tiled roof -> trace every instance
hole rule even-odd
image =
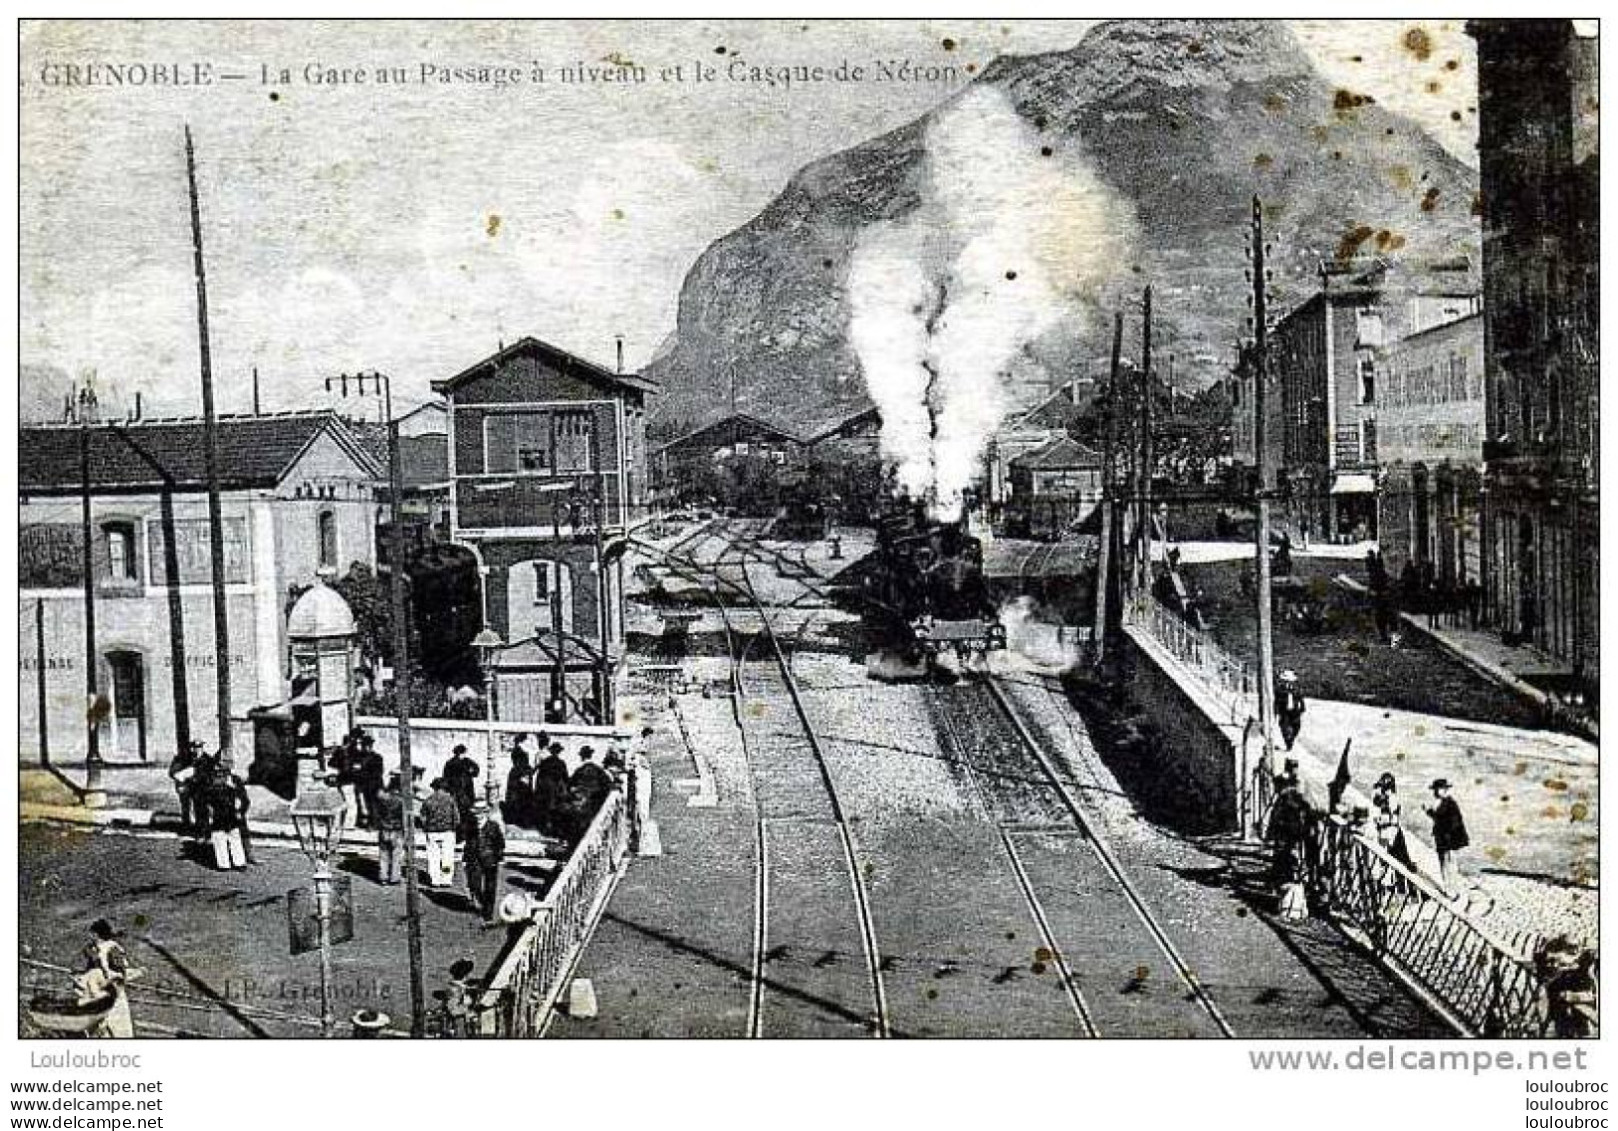
[[[1072,468],[1100,468],[1102,460],[1099,454],[1069,437],[1062,436],[1014,459],[1010,465],[1017,468],[1050,470]]]
[[[100,423],[90,429],[90,480],[98,490],[129,490],[155,488],[166,483],[179,489],[199,489],[205,485],[204,433],[200,418]],[[327,430],[369,476],[380,476],[384,469],[332,412],[298,412],[266,415],[219,416],[217,445],[220,483],[223,488],[264,487],[278,484],[309,445]],[[19,491],[43,493],[81,490],[80,427],[69,424],[23,427],[19,437]]]
[[[441,395],[450,392],[492,368],[496,368],[511,358],[524,355],[541,357],[571,373],[578,374],[596,382],[620,386],[641,394],[658,391],[657,383],[638,374],[617,373],[531,336],[526,336],[450,378],[430,383],[433,391]]]

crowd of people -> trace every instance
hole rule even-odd
[[[496,919],[508,827],[531,831],[568,846],[577,843],[627,767],[624,754],[615,744],[598,763],[593,746],[581,745],[572,756],[546,733],[517,735],[510,752],[503,801],[492,789],[479,796],[480,766],[464,745],[456,745],[438,775],[427,782],[420,766],[407,785],[398,771],[389,772],[372,736],[358,727],[325,755],[319,776],[344,795],[346,827],[371,829],[377,837],[379,883],[390,887],[403,879],[407,807],[425,848],[425,883],[433,889],[453,888],[459,863],[464,870],[468,898],[487,922]],[[252,804],[244,781],[221,759],[198,742],[191,742],[169,767],[179,801],[182,835],[211,849],[216,869],[241,871],[253,863],[247,817]]]
[[[1434,562],[1407,560],[1400,571],[1397,582],[1391,577],[1379,549],[1367,550],[1365,564],[1368,588],[1374,605],[1377,630],[1384,644],[1396,641],[1399,613],[1426,613],[1429,628],[1478,628],[1483,618],[1483,591],[1479,578],[1471,577],[1462,580],[1439,576]]]

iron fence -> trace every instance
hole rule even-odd
[[[1348,934],[1430,995],[1472,1035],[1497,1038],[1531,1038],[1566,1034],[1569,1023],[1587,1022],[1592,1035],[1596,1024],[1593,1005],[1576,1019],[1568,1011],[1584,1008],[1562,999],[1532,960],[1513,953],[1512,948],[1486,931],[1431,882],[1405,869],[1379,846],[1336,817],[1319,821],[1311,861],[1317,902]]]
[[[1191,626],[1178,614],[1150,595],[1137,592],[1126,600],[1125,615],[1128,623],[1141,630],[1191,672],[1209,693],[1225,707],[1230,722],[1238,725],[1257,714],[1257,678],[1250,665],[1232,656],[1205,631]]]
[[[631,844],[634,802],[616,790],[607,797],[527,925],[511,939],[494,963],[479,1004],[478,1032],[481,1036],[510,1038],[538,1036],[586,939]]]

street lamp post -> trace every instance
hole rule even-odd
[[[401,782],[406,793],[402,832],[404,857],[407,943],[412,1015],[411,1036],[424,1037],[426,1017],[420,913],[420,898],[416,862],[414,811],[412,800],[414,773],[411,750],[408,636],[404,590],[405,550],[401,514],[403,482],[398,424],[391,407],[391,383],[388,375],[372,372],[338,377],[342,394],[346,398],[350,381],[355,382],[358,396],[367,394],[367,384],[384,398],[387,433],[391,565],[389,585],[391,600],[394,665],[394,696]],[[328,393],[332,387],[332,377],[325,380]]]
[[[316,787],[301,792],[291,807],[290,812],[300,848],[314,865],[313,882],[318,930],[318,945],[320,961],[321,1021],[322,1036],[329,1038],[335,1032],[331,1000],[331,961],[332,875],[329,862],[340,841],[347,805],[340,792],[329,787]]]
[[[504,645],[504,641],[492,628],[485,626],[471,642],[478,655],[483,680],[486,732],[485,796],[492,810],[497,800],[498,794],[495,771],[496,761],[496,743],[494,725],[495,714],[493,694],[494,688],[494,663],[497,653]]]

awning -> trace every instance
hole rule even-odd
[[[1369,494],[1375,492],[1376,488],[1374,473],[1339,473],[1335,477],[1330,490],[1331,495],[1358,494]]]

